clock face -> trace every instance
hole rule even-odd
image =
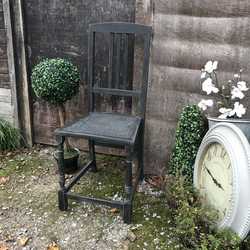
[[[228,154],[225,148],[220,143],[214,142],[209,144],[204,152],[203,157],[201,157],[199,164],[199,181],[198,185],[199,189],[207,204],[212,206],[219,211],[219,219],[221,220],[226,216],[227,211],[230,207],[233,187],[233,172],[230,159]]]

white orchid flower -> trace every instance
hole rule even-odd
[[[241,118],[243,114],[244,115],[246,113],[246,109],[243,105],[238,102],[235,102],[234,104],[234,108],[233,110],[237,117]]]
[[[201,74],[201,79],[205,78],[207,73],[206,70],[205,72],[203,68]]]
[[[205,68],[204,69],[207,73],[211,73],[215,70],[217,69],[218,65],[218,61],[214,61],[214,62],[210,60],[211,61],[209,61],[205,64]]]
[[[234,78],[240,78],[240,75],[238,74],[234,74]]]
[[[231,96],[232,94],[231,98],[234,99],[236,98],[243,99],[245,95],[243,93],[240,89],[234,86],[233,87],[233,88],[231,92]]]
[[[220,111],[221,115],[217,117],[220,118],[224,119],[233,115],[235,114],[231,112],[234,111],[230,108],[225,108],[223,107],[219,109],[219,113]]]
[[[213,70],[217,70],[218,66],[218,61],[214,61],[213,64]]]
[[[246,83],[245,81],[241,81],[237,82],[237,87],[238,87],[240,91],[246,91],[250,88],[247,88]]]
[[[213,100],[210,99],[206,100],[202,99],[198,104],[198,108],[199,106],[204,112],[208,107],[212,107],[213,105]]]
[[[207,95],[211,94],[212,92],[214,93],[218,93],[219,91],[219,89],[215,87],[216,86],[212,83],[212,79],[211,78],[207,78],[202,84],[202,90],[207,93]]]

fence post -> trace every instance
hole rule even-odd
[[[22,0],[3,0],[9,2],[10,6],[10,11],[12,23],[14,55],[15,68],[16,74],[17,100],[19,120],[19,124],[27,146],[33,146],[32,124],[31,111],[30,90],[28,74],[27,58],[26,49],[24,26],[23,11]]]

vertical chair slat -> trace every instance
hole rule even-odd
[[[119,32],[117,35],[116,33],[116,37],[117,41],[116,39],[117,44],[116,49],[116,64],[115,81],[115,88],[119,89],[120,71],[120,66],[121,50],[121,35]]]
[[[113,79],[112,74],[113,76],[113,64],[114,48],[114,33],[110,33],[109,48],[109,59],[108,80],[108,88],[112,88],[112,83]]]
[[[88,56],[88,69],[89,75],[88,80],[89,78],[89,110],[90,112],[94,111],[94,94],[92,90],[93,88],[94,78],[94,74],[95,56],[95,33],[90,27],[89,36],[89,44],[88,49],[89,47]]]
[[[128,55],[129,46],[128,43],[128,34],[126,33],[127,34],[123,34],[124,38],[124,51],[123,62],[124,60],[123,65],[123,86],[125,90],[128,86],[128,58],[129,60]]]

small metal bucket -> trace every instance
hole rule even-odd
[[[76,148],[73,149],[76,151],[76,155],[70,158],[64,158],[64,172],[67,174],[71,174],[77,171],[78,167],[78,161],[80,153],[80,151]],[[57,151],[53,154],[56,161],[58,161],[58,153]]]

